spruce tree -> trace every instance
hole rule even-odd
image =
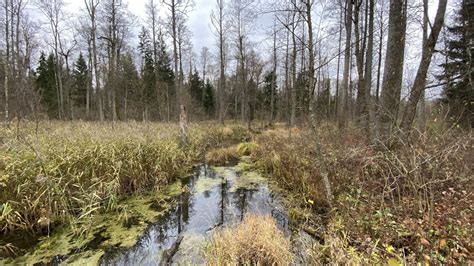
[[[272,71],[271,71],[264,77],[263,98],[263,102],[262,104],[265,110],[268,110],[269,113],[273,111],[273,115],[276,115],[276,104],[277,95],[276,74]],[[273,110],[271,110],[271,100],[272,98],[274,102],[273,105]]]
[[[203,105],[204,93],[203,95],[204,88],[204,84],[200,77],[200,76],[196,69],[193,74],[190,76],[189,80],[189,84],[190,94],[192,98],[198,106],[202,106]]]
[[[209,116],[215,113],[215,100],[214,89],[212,85],[208,79],[207,80],[204,88],[204,92],[203,105],[207,115]]]
[[[443,94],[442,101],[448,105],[450,114],[455,121],[460,123],[465,127],[474,127],[474,121],[472,117],[474,113],[474,89],[473,85],[474,79],[474,26],[473,19],[470,15],[470,10],[474,10],[474,4],[469,4],[468,1],[463,1],[458,9],[454,25],[448,28],[448,38],[446,50],[446,61],[442,66],[445,72],[437,77],[446,83]]]
[[[58,118],[58,91],[56,86],[55,77],[55,62],[54,55],[51,53],[46,60],[45,52],[41,52],[38,66],[36,70],[36,87],[39,92],[41,96],[41,100],[42,104],[46,107],[47,113],[50,118]]]
[[[139,46],[138,48],[142,57],[141,79],[142,87],[142,91],[141,95],[143,107],[143,119],[148,121],[150,114],[150,108],[156,100],[156,82],[155,63],[153,57],[153,52],[148,32],[143,26],[141,32],[139,36]]]
[[[87,64],[81,52],[78,58],[74,65],[73,74],[73,87],[71,91],[71,97],[75,106],[85,106],[86,102],[87,92],[87,87],[89,84],[89,80],[88,69]]]
[[[167,52],[167,48],[165,43],[162,37],[160,39],[159,51],[158,49],[156,66],[157,80],[160,82],[165,83],[169,85],[173,85],[175,76],[172,68],[171,63],[171,59],[169,53]]]
[[[120,108],[121,109],[120,114],[126,120],[132,116],[129,115],[130,111],[137,109],[140,105],[141,100],[140,87],[140,80],[137,68],[133,60],[133,57],[129,52],[121,57],[119,64],[119,72],[117,92],[121,99]],[[140,117],[136,117],[137,119]]]

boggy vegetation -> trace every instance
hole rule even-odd
[[[245,217],[243,221],[234,228],[223,229],[215,233],[207,251],[208,265],[285,265],[292,261],[293,255],[290,251],[290,242],[278,228],[273,218],[269,216],[250,215]]]
[[[393,262],[409,264],[422,261],[429,263],[465,263],[472,260],[473,248],[472,207],[474,203],[473,192],[473,139],[471,134],[458,129],[449,129],[440,123],[433,123],[424,135],[410,139],[396,138],[395,146],[388,149],[380,143],[368,144],[362,134],[354,128],[341,135],[332,124],[321,125],[321,152],[319,156],[315,148],[311,130],[293,129],[291,138],[288,137],[288,130],[276,128],[255,137],[257,144],[251,154],[255,167],[263,171],[283,188],[290,192],[291,201],[290,218],[303,224],[304,229],[321,240],[319,246],[312,249],[312,257],[315,263],[327,262],[348,263],[378,263],[389,260]],[[329,202],[322,176],[323,171],[328,174],[334,199]]]
[[[248,167],[259,170],[289,193],[288,198],[290,221],[320,241],[319,245],[313,246],[309,255],[312,262],[317,264],[326,262],[363,264],[384,262],[409,264],[423,261],[427,263],[466,263],[472,259],[473,249],[472,207],[474,203],[473,186],[473,134],[457,128],[449,128],[443,122],[433,122],[425,133],[409,138],[395,135],[390,148],[381,143],[367,143],[364,134],[355,127],[341,134],[332,122],[320,126],[320,153],[316,150],[312,130],[303,127],[291,129],[291,138],[288,129],[278,126],[253,136],[253,141],[240,144],[234,147],[220,150],[207,155],[213,163],[225,163],[227,157],[238,155],[250,155],[252,163]],[[328,201],[327,188],[323,180],[324,172],[329,177],[332,196]]]
[[[49,124],[43,123],[36,133],[33,124],[22,125],[19,131],[2,129],[0,168],[0,200],[1,206],[0,227],[2,235],[25,230],[37,235],[48,233],[59,225],[70,225],[79,235],[86,221],[99,212],[114,212],[127,216],[126,205],[119,202],[130,194],[140,194],[165,188],[178,177],[186,175],[194,163],[204,159],[213,164],[227,164],[240,157],[246,159],[241,167],[258,170],[279,185],[287,195],[290,223],[319,240],[319,244],[310,246],[307,253],[312,263],[382,263],[387,261],[401,263],[429,262],[434,263],[465,263],[472,259],[473,157],[473,134],[457,128],[448,128],[440,122],[430,124],[425,134],[408,138],[396,138],[390,149],[379,143],[366,143],[363,133],[353,128],[341,134],[332,123],[320,124],[320,152],[316,150],[312,131],[304,127],[289,129],[279,125],[259,133],[248,133],[245,128],[237,124],[224,127],[205,123],[191,125],[188,146],[181,146],[176,133],[178,129],[176,125],[166,124],[55,122]],[[216,233],[209,247],[208,254],[213,254],[211,261],[232,263],[236,260],[266,263],[280,263],[291,258],[288,242],[279,235],[265,218],[252,217],[245,220],[243,225]],[[266,224],[271,241],[261,243],[265,253],[277,249],[283,257],[269,257],[264,254],[252,253],[250,257],[235,257],[242,245],[250,250],[255,241],[247,230],[253,228],[262,228],[261,221]],[[332,197],[328,198],[323,180],[324,172],[329,178]],[[9,243],[1,243],[3,250],[15,250]],[[241,238],[232,237],[233,244],[225,240],[237,232]]]
[[[62,224],[79,224],[96,213],[116,210],[119,200],[129,195],[161,189],[172,182],[178,177],[186,175],[194,163],[201,161],[207,149],[228,145],[238,142],[245,137],[246,131],[238,125],[227,127],[213,126],[209,124],[191,125],[188,146],[182,147],[176,133],[178,129],[176,125],[162,124],[124,123],[107,124],[76,122],[44,122],[35,132],[35,125],[31,124],[22,125],[18,130],[1,128],[0,165],[0,231],[1,235],[22,231],[27,231],[34,235],[49,233],[56,226]],[[3,249],[13,249],[7,242]]]

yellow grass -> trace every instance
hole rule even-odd
[[[293,255],[290,250],[290,242],[277,227],[275,221],[269,216],[264,216],[250,215],[245,217],[243,222],[233,228],[226,229],[216,232],[208,249],[207,255],[208,259],[208,265],[287,265],[291,263],[293,259]]]

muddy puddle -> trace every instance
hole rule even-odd
[[[220,228],[233,226],[243,220],[246,214],[272,215],[278,226],[288,238],[291,234],[288,224],[288,215],[282,204],[282,200],[277,194],[273,193],[267,180],[258,174],[250,171],[242,171],[242,165],[227,167],[209,167],[205,165],[200,165],[193,175],[182,179],[180,183],[180,192],[167,199],[170,203],[163,210],[159,204],[148,204],[143,212],[160,213],[151,220],[127,224],[117,224],[112,222],[95,233],[93,241],[94,248],[61,248],[62,254],[54,255],[54,248],[43,255],[44,249],[56,246],[55,242],[47,244],[40,242],[37,249],[29,252],[24,256],[11,260],[4,261],[0,260],[0,264],[34,264],[39,261],[43,264],[52,265],[74,264],[81,265],[122,265],[205,264],[205,249],[214,231]],[[60,234],[52,237],[61,239],[66,238],[69,245],[78,246],[74,241]],[[114,233],[120,226],[122,233],[117,235]],[[106,229],[113,233],[106,234]]]

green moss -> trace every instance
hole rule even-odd
[[[65,262],[65,264],[74,266],[93,265],[98,265],[100,260],[100,259],[105,252],[102,250],[95,250],[91,251],[87,251],[79,254],[75,254],[69,257]]]
[[[182,192],[182,184],[180,180],[178,180],[172,184],[168,186],[165,192],[165,195],[171,196],[171,197],[180,195]]]
[[[149,223],[156,221],[157,217],[164,214],[172,205],[171,199],[175,196],[181,194],[181,182],[177,181],[162,191],[157,191],[146,195],[130,197],[123,200],[117,205],[117,211],[99,214],[92,216],[90,220],[80,226],[76,225],[75,227],[65,226],[56,228],[51,236],[41,238],[39,244],[23,256],[14,259],[0,260],[0,264],[24,264],[29,265],[41,262],[48,264],[56,255],[67,257],[66,263],[80,265],[92,265],[96,264],[107,248],[112,246],[126,248],[132,247],[136,242],[137,238],[145,231]],[[161,211],[157,211],[151,208],[151,202],[159,200],[161,207]],[[134,218],[134,223],[130,226],[124,226],[127,220]],[[78,236],[72,232],[84,232]]]

